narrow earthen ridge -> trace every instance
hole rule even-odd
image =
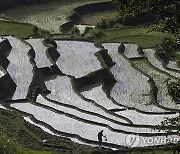
[[[118,49],[119,53],[120,54],[130,63],[132,68],[136,70],[145,76],[149,78],[148,83],[150,87],[151,90],[150,91],[151,99],[150,104],[152,104],[157,107],[158,107],[167,111],[178,112],[179,112],[179,109],[171,109],[160,105],[157,100],[158,87],[157,87],[156,83],[151,76],[146,73],[142,71],[133,64],[132,61],[125,56],[123,51],[124,49],[123,45],[122,43]],[[155,57],[162,62],[163,61],[156,55],[154,55],[158,57]],[[179,78],[172,76],[176,79],[177,79]],[[165,67],[164,65],[163,63],[163,67]],[[170,74],[166,72],[168,74],[171,76]]]
[[[26,98],[26,99],[35,100],[36,100],[37,95],[41,93],[45,95],[49,93],[49,91],[48,91],[44,82],[44,80],[45,76],[43,70],[45,69],[46,71],[46,68],[38,68],[35,61],[36,54],[35,50],[34,50],[32,45],[26,41],[21,41],[25,44],[31,48],[28,53],[28,54],[30,61],[30,62],[33,66],[33,75],[31,84],[29,86],[28,92]],[[48,70],[51,68],[47,67]]]
[[[44,39],[46,40],[43,40],[44,47],[45,45],[47,47],[46,52],[46,54],[48,58],[52,63],[53,64],[54,64],[55,66],[56,62],[60,56],[60,54],[57,50],[57,43],[55,41],[48,38]]]
[[[9,59],[8,61],[7,57],[9,54],[12,48],[12,47],[8,40],[4,38],[1,38],[0,41],[0,100],[4,100],[8,97],[12,97],[13,93],[15,92],[16,86],[16,85],[6,70],[9,64]]]
[[[10,62],[9,61],[5,55],[1,53],[1,49],[0,51],[0,66],[5,69],[7,69],[8,66]]]
[[[0,40],[0,53],[5,55],[7,58],[9,54],[12,48],[12,47],[9,41],[7,41],[9,40],[3,37],[1,37]]]
[[[178,70],[167,67],[167,63],[170,62],[166,60],[164,56],[162,56],[156,52],[155,55],[156,58],[161,62],[164,69],[168,71],[171,71],[176,73],[180,73],[180,71]],[[175,77],[176,77],[176,76],[175,75]]]
[[[7,68],[9,64],[9,60],[7,58],[12,48],[12,47],[9,41],[7,41],[9,40],[3,37],[1,37],[0,40],[0,67],[1,65],[3,69],[7,69]]]
[[[97,146],[98,142],[97,141],[91,140],[83,137],[77,134],[69,133],[55,129],[53,127],[46,123],[42,121],[36,119],[33,114],[27,113],[25,112],[12,107],[11,105],[14,103],[10,103],[7,107],[10,109],[23,115],[26,116],[30,117],[32,121],[34,121],[36,123],[44,126],[50,130],[54,133],[56,134],[65,136],[78,139],[79,140],[82,142],[92,144],[96,144]],[[121,130],[117,130],[110,127],[109,127],[105,124],[100,123],[92,122],[92,125],[99,125],[103,127],[105,127],[112,131],[112,132],[116,132],[124,134],[131,134],[133,133]],[[167,135],[164,133],[141,133],[138,135],[146,137],[158,136],[162,136]],[[114,148],[125,148],[124,146],[116,144],[103,142],[103,145],[106,146]],[[51,111],[57,114],[64,115],[69,117],[71,116],[63,112],[57,111],[55,109],[51,109]],[[42,105],[40,105],[34,102],[29,103],[38,107],[42,107]],[[169,135],[173,135],[175,134],[174,132],[170,132]],[[77,119],[79,117],[74,117],[74,119]],[[44,106],[43,107],[44,109],[48,109]],[[86,121],[86,123],[90,122],[91,121]]]
[[[119,54],[123,56],[124,58],[125,59],[130,63],[131,67],[146,77],[149,78],[148,81],[149,87],[150,85],[150,89],[149,93],[151,97],[151,99],[150,103],[155,105],[156,103],[157,105],[157,93],[158,89],[157,86],[156,86],[154,81],[150,76],[143,72],[134,65],[131,61],[131,60],[128,59],[124,54],[125,47],[124,44],[121,44],[118,49]]]
[[[9,97],[11,98],[16,89],[16,85],[8,73],[6,72],[4,76],[0,77],[0,100],[5,100]]]
[[[43,40],[44,47],[45,46],[47,47],[46,52],[47,57],[48,57],[53,64],[53,65],[47,68],[48,67],[44,68],[41,68],[42,73],[48,78],[50,76],[54,74],[54,75],[56,74],[60,75],[64,75],[61,71],[56,64],[56,62],[60,56],[60,54],[57,50],[57,43],[55,42],[56,41],[48,38],[47,38]]]
[[[110,1],[106,2],[101,2],[88,4],[75,8],[73,13],[67,18],[68,22],[67,22],[62,25],[60,25],[60,30],[63,31],[68,31],[70,29],[81,20],[81,16],[86,14],[100,11],[104,11],[111,10],[115,9],[115,7],[113,3],[113,1]]]
[[[29,87],[28,94],[26,98],[32,100],[36,100],[37,96],[40,94],[46,95],[50,93],[50,92],[47,88],[44,81],[50,76],[54,74],[61,74],[61,72],[55,63],[56,59],[58,59],[60,55],[58,51],[56,50],[57,46],[56,42],[53,40],[49,39],[45,39],[44,41],[43,39],[43,44],[48,47],[46,51],[47,56],[54,64],[50,66],[46,67],[38,68],[36,64],[34,58],[35,60],[36,53],[30,43],[24,42],[28,44],[27,45],[31,46],[31,50],[29,52],[30,60],[34,67],[33,68],[33,78],[31,83]]]

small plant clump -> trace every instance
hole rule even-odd
[[[103,17],[99,23],[97,23],[96,27],[99,29],[104,29],[115,28],[119,28],[123,26],[122,23],[123,25],[123,17],[116,17],[113,19],[103,19]]]

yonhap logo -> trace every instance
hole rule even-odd
[[[161,145],[170,144],[170,143],[175,144],[180,143],[180,137],[176,135],[171,135],[167,137],[168,136],[148,136],[150,137],[139,136],[139,134],[133,133],[134,134],[130,134],[126,136],[125,141],[126,145],[129,147],[147,146]]]
[[[129,134],[126,138],[126,145],[129,147],[137,147],[140,141],[140,138],[138,134]]]

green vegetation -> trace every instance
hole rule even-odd
[[[168,57],[169,61],[175,61],[180,62],[180,54],[175,53],[177,52],[172,51],[170,52],[166,52],[166,56]]]
[[[163,54],[165,58],[169,61],[175,61],[180,62],[180,54],[179,54],[176,52],[178,47],[177,45],[173,43],[173,39],[165,39],[160,43],[158,44],[157,49],[157,50],[159,54]]]
[[[167,90],[167,94],[171,97],[172,101],[174,101],[176,103],[180,103],[180,82],[173,82],[168,80],[166,81],[168,92]]]
[[[174,53],[180,49],[180,33],[179,29],[180,25],[180,12],[179,8],[180,6],[180,2],[177,0],[168,1],[160,0],[143,0],[145,1],[137,0],[114,0],[114,3],[120,16],[121,16],[123,20],[125,20],[129,18],[135,18],[141,15],[141,16],[145,16],[150,15],[154,16],[158,22],[151,26],[152,31],[153,30],[157,30],[166,33],[168,33],[175,36],[172,38],[170,38],[169,46],[171,53],[172,54],[166,53],[167,55],[165,56],[169,57],[169,60],[176,60],[180,58]]]
[[[55,149],[46,148],[37,144],[33,138],[36,138],[36,141],[40,139],[39,133],[43,133],[38,131],[38,129],[31,131],[30,127],[26,127],[31,124],[26,125],[24,121],[23,117],[15,112],[9,111],[4,110],[0,109],[0,153],[3,154],[66,154],[70,152],[71,151],[61,150],[59,151]],[[104,154],[108,153],[108,149],[99,149],[83,145],[79,145],[71,142],[66,143],[65,139],[63,144],[61,140],[60,144],[70,148],[72,148],[72,153],[75,154],[98,154],[102,153]],[[170,151],[158,150],[154,150],[153,153],[156,154],[170,154],[173,153],[169,150]],[[152,154],[152,150],[151,152],[145,151],[138,152],[139,150],[134,149],[133,152],[126,152],[128,154],[138,154],[143,152],[145,154]],[[54,141],[55,143],[60,142],[57,138]],[[42,134],[43,137],[46,137],[46,134]],[[126,153],[124,152],[119,152],[119,154],[124,153]],[[47,139],[51,140],[51,137]]]
[[[10,111],[6,110],[0,109],[0,153],[3,154],[66,154],[71,152],[74,154],[78,154],[80,153],[85,154],[89,154],[95,150],[97,149],[89,146],[76,144],[67,139],[54,136],[44,132],[39,128],[27,123],[25,123],[23,117],[15,112]],[[43,139],[48,139],[48,144],[52,145],[59,146],[59,148],[51,148],[50,146],[46,147],[41,144]]]
[[[154,47],[159,43],[166,37],[173,37],[173,36],[168,34],[156,31],[150,31],[152,30],[148,27],[144,27],[140,26],[138,27],[130,27],[114,28],[102,30],[97,29],[91,30],[87,35],[86,33],[86,37],[93,37],[98,42],[118,42],[131,43],[138,44],[144,48],[150,48]]]
[[[158,151],[144,152],[146,151],[142,152],[143,151],[137,152],[133,152],[130,154],[143,154],[141,153],[146,154],[173,154],[173,151],[168,150],[166,151],[162,150],[158,150]]]
[[[24,148],[23,148],[13,141],[13,139],[11,139],[4,134],[2,133],[0,133],[0,152],[2,152],[4,154],[51,154],[53,153],[42,151],[28,150]]]
[[[139,0],[114,0],[114,3],[118,11],[121,15],[128,16],[134,16],[145,13],[156,13],[156,14],[164,12],[165,13],[170,13],[170,11],[173,12],[169,9],[178,9],[178,0],[167,1],[161,0],[143,0],[145,1]]]
[[[21,24],[19,24],[11,22],[4,22],[0,21],[0,34],[3,35],[14,35],[21,38],[32,35],[33,33],[33,26]]]
[[[27,129],[24,122],[22,117],[16,113],[9,111],[7,111],[0,109],[0,153],[11,154],[33,154],[51,154],[48,152],[39,151],[33,150],[29,150],[21,145],[20,143],[19,145],[18,137],[20,140],[21,132],[22,134],[23,130],[27,130]]]
[[[15,36],[19,38],[23,38],[31,36],[35,36],[36,37],[36,34],[34,32],[35,26],[28,24],[23,24],[14,22],[4,21],[0,21],[0,35],[11,35]],[[40,36],[44,36],[48,33],[46,31],[39,29],[38,28],[38,33],[37,35]]]

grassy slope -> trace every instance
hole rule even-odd
[[[164,39],[165,38],[175,38],[174,36],[167,33],[160,32],[156,31],[151,31],[150,27],[137,26],[139,27],[130,27],[114,28],[101,31],[103,32],[103,36],[95,40],[102,43],[103,42],[120,42],[137,44],[144,48],[153,48],[157,46],[155,45],[162,43],[162,42]],[[170,52],[166,52],[166,56],[168,57],[169,61],[180,61],[180,55],[175,52],[176,51],[172,51]]]
[[[158,151],[144,152],[140,151],[142,152],[133,152],[130,154],[173,154],[173,151],[167,150],[165,151],[161,150],[160,150]]]
[[[18,24],[10,22],[4,22],[0,21],[0,34],[3,35],[14,35],[18,37],[22,38],[26,36],[32,35],[33,26],[27,25]]]
[[[118,28],[108,29],[103,31],[104,36],[101,38],[97,39],[97,41],[102,42],[118,42],[133,43],[138,44],[144,48],[149,48],[154,47],[164,39],[162,38],[168,37],[172,37],[165,33],[157,32],[150,32],[150,28],[148,27],[143,27],[139,26],[141,27],[128,27]]]
[[[34,125],[28,124],[28,125],[24,123],[23,117],[15,112],[9,111],[4,110],[0,109],[0,153],[2,154],[2,148],[4,153],[9,154],[66,154],[70,152],[74,154],[78,154],[80,153],[84,154],[88,154],[98,149],[89,146],[81,145],[74,143],[69,140],[62,138],[50,135],[49,134],[42,131],[37,127],[32,126]],[[64,149],[55,149],[47,148],[43,146],[36,141],[43,141],[41,140],[45,138],[48,139],[48,143],[53,145],[57,145],[65,148]],[[67,148],[71,149],[70,151],[66,149]]]
[[[167,56],[169,60],[174,61],[180,62],[180,54],[178,54],[175,52],[166,52],[166,56]]]
[[[15,23],[15,22],[8,21],[4,22],[6,21],[0,21],[0,35],[13,35],[19,38],[24,38],[30,36],[34,34],[33,31],[33,29],[35,26],[28,24]],[[46,32],[43,30],[39,29],[39,35],[41,36],[45,35]]]
[[[41,151],[37,151],[33,150],[31,151],[23,147],[16,143],[18,136],[18,134],[22,131],[20,130],[26,129],[25,125],[23,121],[23,118],[19,115],[15,113],[8,111],[7,111],[0,109],[0,153],[2,149],[4,153],[11,154],[26,154],[30,153],[39,154],[50,154],[49,152]],[[12,127],[9,127],[10,126]]]
[[[108,153],[106,153],[106,150],[102,148],[95,148],[83,145],[76,144],[68,140],[60,139],[60,137],[53,137],[47,133],[40,131],[40,129],[33,126],[29,124],[28,125],[24,123],[23,117],[15,112],[9,111],[4,110],[0,109],[0,153],[3,154],[2,151],[7,154],[66,154],[70,153],[74,154],[112,154],[112,152]],[[71,149],[71,151],[46,148],[44,146],[40,145],[35,141],[37,140],[41,140],[44,139],[48,139],[48,142],[53,145],[59,145]],[[174,152],[170,151],[158,150],[160,151],[155,150],[151,151],[143,151],[139,152],[139,150],[133,150],[133,152],[128,152],[125,154],[142,154],[140,153],[147,154],[170,154]],[[123,154],[126,152],[115,152],[118,154]],[[46,135],[48,134],[49,136]]]

